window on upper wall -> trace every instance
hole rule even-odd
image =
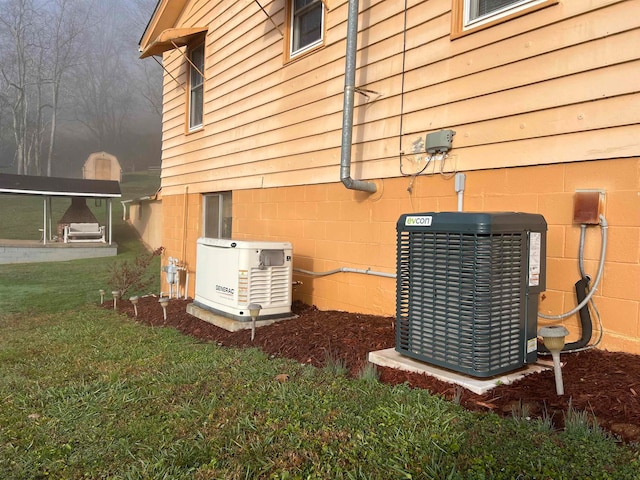
[[[285,38],[288,45],[285,59],[290,60],[323,44],[324,39],[325,17],[325,8],[322,0],[288,0],[287,4],[287,33]]]
[[[188,57],[190,61],[189,68],[189,97],[188,126],[189,132],[203,127],[204,88],[204,78],[202,74],[204,73],[204,42],[188,50]]]
[[[452,17],[452,36],[459,36],[478,29],[492,25],[501,21],[513,18],[550,5],[558,3],[558,0],[453,0]]]
[[[232,197],[231,192],[221,192],[223,193],[208,194],[204,196],[204,204],[203,233],[205,237],[212,238],[231,238],[232,232]]]

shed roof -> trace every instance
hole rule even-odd
[[[49,196],[80,197],[109,198],[117,198],[121,197],[121,192],[119,182],[108,180],[96,180],[54,177],[35,176],[8,174],[0,174],[0,193],[11,194],[19,194]]]

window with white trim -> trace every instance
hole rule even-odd
[[[322,44],[324,40],[324,26],[325,10],[324,3],[320,0],[288,0],[288,25],[287,34],[289,47],[288,54],[289,60]]]
[[[205,237],[212,238],[231,238],[232,234],[232,196],[231,192],[224,192],[204,195],[203,216],[203,233]]]
[[[202,73],[204,73],[204,42],[188,50],[188,57],[190,61],[189,68],[189,110],[188,114],[189,122],[189,131],[195,130],[203,127],[204,87],[204,79]]]
[[[489,24],[493,24],[502,19],[509,19],[552,4],[558,3],[558,0],[453,0],[453,34],[460,34]]]

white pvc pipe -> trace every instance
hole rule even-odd
[[[466,174],[462,173],[457,173],[455,176],[455,189],[457,193],[457,198],[458,202],[457,206],[458,208],[458,212],[463,212],[464,192],[465,188]]]

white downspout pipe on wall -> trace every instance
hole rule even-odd
[[[377,189],[375,184],[371,182],[367,182],[351,178],[351,157],[354,107],[355,79],[357,44],[358,18],[359,4],[358,0],[349,0],[347,29],[346,50],[345,81],[343,113],[341,155],[341,169],[340,178],[345,187],[349,189],[375,193]]]
[[[464,192],[465,188],[466,174],[462,173],[457,173],[455,177],[455,191],[457,192],[458,208],[458,212],[463,212]]]

